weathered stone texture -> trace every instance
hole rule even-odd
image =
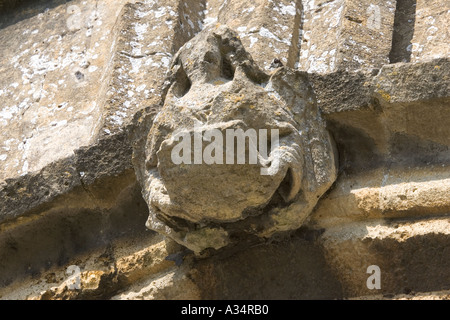
[[[449,1],[434,0],[279,0],[200,0],[36,1],[0,0],[0,299],[304,299],[319,298],[394,299],[448,299],[450,286],[449,215],[450,169]],[[280,129],[280,146],[272,153],[280,155],[279,169],[260,175],[273,163],[261,156],[255,165],[174,164],[171,158],[179,132],[195,138],[199,128],[223,133],[228,129]],[[381,290],[369,290],[366,284],[370,264],[381,267]],[[79,289],[74,289],[69,267],[79,267]],[[211,139],[200,142],[207,147]]]
[[[408,49],[411,53],[411,62],[427,61],[445,57],[449,57],[450,53],[450,43],[449,45],[450,32],[448,27],[450,23],[450,4],[448,1],[430,0],[424,1],[418,0],[416,4],[416,9],[414,30],[414,34],[411,45]]]
[[[391,48],[395,9],[395,1],[359,1],[336,0],[332,1],[305,1],[304,6],[300,49],[299,69],[315,73],[329,73],[344,69],[348,71],[369,71],[380,68],[384,64],[389,63],[389,53]]]
[[[61,5],[5,27],[0,31],[2,58],[0,73],[8,76],[0,78],[0,96],[2,103],[0,115],[0,125],[2,129],[0,133],[0,160],[1,164],[0,180],[23,175],[29,172],[38,171],[52,162],[71,156],[76,149],[94,141],[102,116],[102,97],[98,94],[102,85],[108,78],[108,60],[112,54],[111,49],[116,36],[111,32],[120,12],[120,7],[110,7],[107,1],[90,2],[74,1],[65,5]]]
[[[0,34],[3,57],[0,71],[9,76],[1,78],[0,95],[3,103],[0,115],[1,135],[0,160],[3,165],[0,174],[0,181],[39,170],[54,161],[72,156],[76,149],[94,143],[98,136],[110,135],[122,130],[136,111],[144,106],[161,101],[161,87],[172,56],[180,46],[201,29],[202,2],[170,1],[164,3],[152,1],[131,4],[126,1],[116,2],[113,7],[107,2],[90,2],[75,1],[57,6],[5,27]]]
[[[210,17],[215,13],[217,18],[210,18],[212,23],[216,20],[218,23],[225,24],[237,31],[242,43],[252,56],[255,61],[265,70],[269,70],[272,60],[276,58],[280,59],[283,64],[293,68],[298,59],[299,47],[299,35],[301,15],[301,1],[292,1],[284,0],[280,1],[266,0],[253,1],[250,5],[243,7],[244,2],[237,0],[230,0],[222,2],[212,2],[211,7],[208,11]],[[220,7],[216,9],[219,3]]]
[[[328,261],[341,267],[336,269],[342,282],[344,292],[348,295],[353,297],[369,295],[373,294],[373,290],[369,290],[366,285],[368,276],[366,272],[369,265],[378,265],[382,271],[382,290],[385,294],[435,291],[448,290],[448,283],[449,275],[444,266],[450,263],[449,234],[450,221],[447,217],[413,221],[403,220],[388,221],[382,220],[366,221],[362,224],[354,223],[348,224],[344,227],[330,228],[323,234],[324,244]]]
[[[110,134],[120,130],[132,117],[138,110],[149,105],[163,103],[162,88],[165,76],[173,56],[184,43],[195,35],[202,27],[201,23],[203,15],[203,5],[201,1],[168,0],[166,1],[149,1],[125,5],[118,23],[119,34],[112,63],[112,73],[110,83],[107,89],[104,120],[101,134]]]

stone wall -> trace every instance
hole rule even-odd
[[[413,299],[448,298],[450,287],[450,196],[450,117],[449,4],[445,1],[261,0],[250,2],[238,0],[187,0],[97,1],[26,0],[0,2],[0,276],[0,299],[267,299],[400,298]],[[147,230],[153,210],[150,199],[157,193],[146,184],[147,172],[170,169],[165,161],[152,167],[151,149],[194,116],[202,120],[201,111],[186,116],[183,106],[213,100],[226,110],[212,108],[207,118],[215,121],[242,120],[247,124],[263,113],[266,125],[286,121],[300,132],[314,121],[330,135],[330,148],[320,156],[314,143],[326,141],[324,131],[318,129],[300,144],[305,160],[310,153],[309,167],[294,166],[292,159],[285,162],[291,173],[278,179],[270,197],[259,197],[258,208],[237,213],[238,203],[250,202],[264,183],[239,170],[239,185],[211,190],[205,187],[219,174],[204,167],[192,180],[171,180],[185,201],[180,210],[187,210],[192,202],[239,194],[239,201],[222,201],[214,214],[233,218],[211,220],[206,212],[198,219],[166,209],[173,215],[153,214],[164,222]],[[185,235],[208,238],[219,227],[231,234],[225,245],[203,251],[190,247]],[[381,289],[369,289],[367,267],[375,265],[381,269]],[[324,171],[322,189],[310,191]],[[216,63],[220,67],[216,76],[205,67]],[[198,193],[180,192],[183,182]],[[257,103],[282,106],[278,109],[259,108]],[[284,183],[296,192],[283,197]],[[325,169],[320,164],[333,162],[337,170]],[[170,186],[168,174],[162,174],[164,187]],[[250,110],[246,113],[232,113],[233,108]],[[228,39],[226,45],[213,42],[217,39]],[[154,151],[163,160],[163,148]],[[177,168],[180,177],[187,171]]]

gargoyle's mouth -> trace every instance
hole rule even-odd
[[[251,132],[240,129],[241,123],[236,121],[210,125],[200,130],[179,131],[179,138],[172,137],[163,141],[157,153],[158,163],[157,169],[161,187],[163,184],[166,195],[152,196],[157,202],[164,198],[162,205],[154,204],[163,212],[169,216],[175,216],[196,223],[203,221],[212,221],[218,223],[230,223],[245,219],[244,211],[249,208],[260,208],[269,203],[275,193],[279,193],[283,202],[288,203],[294,200],[300,189],[303,169],[303,158],[301,149],[296,143],[292,143],[295,137],[290,135],[284,136],[278,141],[278,133],[272,133],[254,138],[243,137],[237,138],[230,149],[228,137],[229,132]],[[260,142],[268,138],[272,142],[272,137],[276,138],[277,142],[272,144],[266,149],[261,151]],[[212,162],[204,156],[219,153],[220,157],[214,157]],[[214,138],[207,136],[208,132],[214,132]],[[196,138],[199,143],[199,149],[195,148]],[[214,144],[218,139],[222,139],[219,145]],[[260,133],[260,129],[252,131]],[[253,151],[254,158],[250,157]]]
[[[276,206],[285,206],[295,200],[301,189],[301,172],[290,167],[287,169],[284,177],[271,197],[264,202],[257,206],[250,206],[242,210],[243,214],[240,218],[244,218],[250,214],[247,213],[254,211],[260,214],[268,210],[267,206],[271,207]],[[197,222],[202,223],[206,221],[219,223],[222,222],[234,222],[232,221],[220,221],[216,219],[212,219],[208,218],[204,221],[193,221],[195,216],[184,210],[177,205],[165,205],[161,206],[158,202],[152,202],[152,207],[164,217],[164,220],[169,220],[175,223],[168,223],[171,225],[180,225],[180,222],[184,221],[187,223],[181,223],[182,227],[187,227],[193,223]],[[222,196],[217,192],[211,189],[210,194],[211,198],[217,196]],[[273,199],[278,199],[276,204],[273,203]],[[186,220],[180,217],[185,216],[184,218],[191,217]],[[182,179],[189,180],[188,178],[179,177]],[[173,199],[177,196],[172,194]],[[237,221],[241,219],[234,219]],[[169,197],[171,196],[169,192]]]

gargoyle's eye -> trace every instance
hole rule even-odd
[[[192,84],[184,69],[182,65],[180,65],[175,74],[175,81],[170,90],[176,97],[180,98],[187,94],[188,93],[190,89]]]
[[[217,55],[210,51],[205,52],[204,61],[215,65],[219,65],[219,60]]]
[[[234,77],[235,70],[229,58],[230,57],[224,56],[222,58],[221,72],[221,76],[226,79],[232,80]]]

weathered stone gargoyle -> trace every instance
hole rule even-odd
[[[134,162],[144,197],[150,210],[146,227],[164,234],[198,254],[207,248],[217,249],[238,241],[247,234],[267,238],[277,233],[297,229],[304,223],[320,198],[336,180],[336,156],[332,141],[319,112],[307,74],[280,67],[269,76],[260,69],[245,50],[235,32],[221,25],[204,30],[184,45],[174,57],[166,85],[164,105],[145,132],[148,136],[135,146]],[[233,139],[240,134],[248,139]]]

